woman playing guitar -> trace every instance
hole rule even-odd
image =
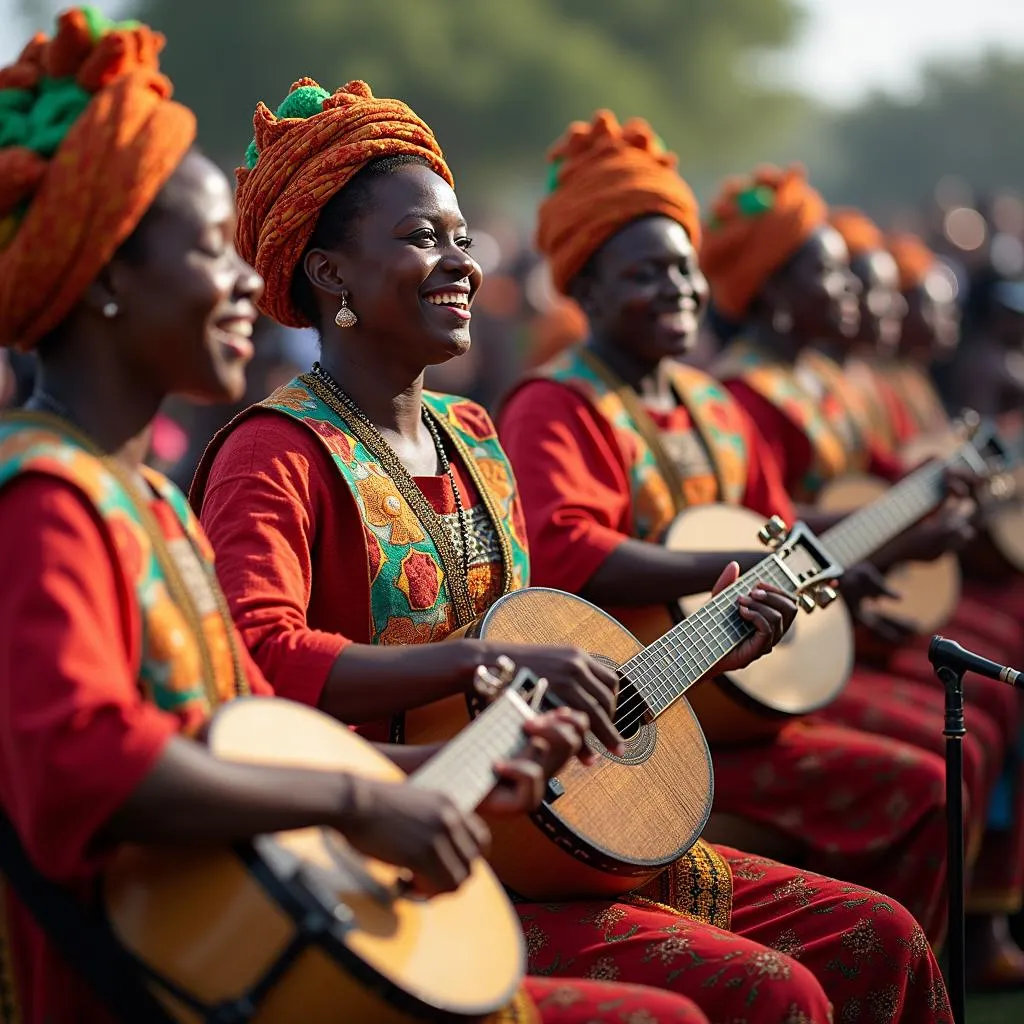
[[[201,468],[193,496],[219,549],[218,566],[239,625],[254,655],[283,687],[342,715],[367,723],[451,693],[428,675],[444,659],[451,666],[474,651],[472,642],[427,647],[527,580],[526,540],[514,480],[486,413],[469,401],[421,393],[423,368],[456,356],[469,344],[469,305],[481,281],[447,171],[432,135],[401,103],[373,99],[362,82],[329,95],[321,90],[280,108],[277,117],[261,105],[256,114],[256,137],[238,192],[241,251],[273,274],[262,307],[281,322],[318,326],[324,347],[320,368],[303,375],[220,436]],[[910,1021],[944,1015],[945,995],[924,938],[904,910],[889,902],[880,918],[848,913],[832,882],[759,859],[701,844],[646,891],[621,900],[519,905],[533,968],[550,975],[627,978],[687,993],[715,1020],[746,1016],[820,1020],[830,997],[839,1007],[853,997],[837,968],[862,933],[888,953],[853,959],[861,993],[897,990],[897,1014]],[[573,681],[598,694],[615,680],[580,655],[524,649],[530,662],[558,680],[566,697],[574,699]],[[768,593],[745,604],[760,633],[732,662],[741,665],[763,651],[793,610],[791,603]],[[767,946],[781,925],[764,903],[786,915],[784,947],[805,959],[803,964]],[[386,104],[389,120],[404,130],[359,132]],[[431,538],[414,580],[401,570],[427,535]],[[376,156],[399,153],[406,159],[371,162]]]
[[[154,417],[164,396],[176,391],[218,402],[241,396],[262,280],[234,251],[234,208],[228,182],[217,168],[193,149],[195,118],[174,101],[156,60],[164,39],[138,23],[112,24],[88,8],[62,14],[53,40],[37,37],[13,66],[0,70],[0,89],[18,93],[25,110],[49,97],[50,120],[23,118],[26,133],[0,150],[3,248],[0,252],[0,343],[38,354],[40,378],[27,410],[0,417],[0,639],[5,653],[0,672],[4,710],[0,746],[0,805],[35,873],[63,885],[91,908],[100,874],[125,844],[215,848],[262,833],[320,825],[335,828],[363,853],[412,869],[413,884],[425,894],[458,888],[488,837],[480,817],[459,812],[446,795],[335,772],[225,763],[196,740],[214,709],[237,696],[272,694],[235,631],[215,579],[210,548],[180,491],[141,463]],[[68,963],[5,880],[0,959],[4,1021],[101,1023],[112,1018],[84,978]],[[706,1017],[679,995],[593,981],[568,984],[531,979],[512,1007],[493,1018],[508,1021],[543,1021],[595,1020],[594,1006],[606,1003],[650,1011],[652,1020],[706,1024]],[[499,769],[506,780],[484,804],[505,812],[525,811],[539,800],[543,779],[579,747],[584,719],[563,709],[533,721],[530,751]],[[431,752],[408,748],[389,751],[409,770]],[[52,120],[56,89],[64,89],[61,120]]]

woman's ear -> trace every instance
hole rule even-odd
[[[307,252],[303,261],[303,270],[313,286],[329,294],[339,296],[345,293],[344,279],[335,258],[325,250],[315,248]]]

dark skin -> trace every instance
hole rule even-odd
[[[865,296],[860,277],[851,272],[847,247],[840,233],[826,224],[812,234],[797,253],[767,282],[752,309],[753,325],[758,343],[785,363],[796,364],[803,349],[812,346],[835,350],[836,346],[848,351],[861,331],[860,305]],[[850,568],[842,580],[842,591],[848,602],[856,607],[866,597],[892,595],[880,575],[902,560],[933,560],[947,551],[963,545],[971,536],[969,517],[959,506],[950,506],[902,535],[864,564]],[[817,533],[825,532],[844,516],[819,511],[812,506],[798,506],[800,517]],[[870,283],[877,286],[876,275],[891,287],[895,261],[870,259],[861,269],[870,273]],[[951,494],[963,497],[973,483],[950,473],[948,484]],[[869,321],[868,331],[891,330],[892,310],[886,309],[882,318]]]
[[[697,341],[700,318],[707,306],[709,290],[692,243],[682,225],[661,215],[638,219],[619,230],[593,256],[570,290],[588,317],[590,332],[589,346],[604,363],[648,401],[673,408],[678,402],[662,369],[665,360],[685,358]],[[582,590],[582,596],[600,605],[644,606],[720,588],[723,564],[732,563],[744,572],[765,558],[762,551],[687,553],[627,538],[603,561]],[[760,617],[769,628],[751,639],[759,643],[740,654],[746,665],[779,641],[795,615],[795,602],[766,584],[739,600],[740,613],[753,624]],[[727,570],[729,583],[735,577],[732,566]]]
[[[313,286],[319,310],[323,365],[373,422],[412,476],[439,474],[437,452],[420,416],[424,370],[464,353],[470,345],[470,319],[462,313],[431,303],[428,298],[462,292],[468,308],[479,288],[483,275],[470,254],[470,239],[454,191],[426,166],[405,165],[374,182],[371,206],[352,227],[352,237],[344,247],[310,250],[302,268]],[[618,678],[615,672],[579,649],[460,640],[411,648],[351,644],[339,656],[329,674],[321,702],[321,708],[346,721],[371,721],[466,690],[478,665],[493,664],[501,653],[545,676],[560,700],[587,713],[595,735],[613,752],[625,749],[613,723]],[[356,327],[341,329],[333,322],[343,295],[360,319]],[[775,631],[759,608],[751,619],[767,638]]]
[[[850,269],[860,283],[859,308],[860,316],[859,327],[850,347],[868,354],[877,353],[883,357],[893,355],[898,347],[903,319],[906,312],[906,302],[899,289],[899,272],[895,261],[889,253],[883,250],[872,250],[851,259]]]
[[[154,416],[165,398],[176,393],[211,402],[237,401],[243,393],[262,280],[234,251],[234,206],[230,186],[214,163],[191,152],[175,171],[136,234],[137,246],[114,257],[59,330],[59,335],[42,347],[36,396],[29,405],[45,410],[62,405],[73,423],[122,465],[145,501],[153,497],[140,473]],[[180,736],[169,740],[153,768],[94,840],[98,848],[115,842],[225,843],[257,834],[312,825],[334,826],[364,853],[412,869],[415,883],[426,892],[454,889],[467,875],[470,863],[488,843],[488,828],[477,815],[460,811],[448,796],[336,773],[228,763],[218,760],[201,744]],[[523,755],[498,767],[499,783],[485,809],[503,814],[528,809],[540,801],[546,776],[580,748],[585,716],[563,709],[527,724],[529,743]],[[434,751],[427,748],[407,751],[403,765],[410,770]]]

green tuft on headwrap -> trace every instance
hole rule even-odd
[[[771,188],[764,185],[759,185],[739,193],[736,198],[736,205],[741,214],[748,217],[760,215],[773,208],[775,203],[775,195]]]
[[[108,18],[93,5],[82,5],[81,10],[94,43],[110,32],[118,30],[129,30],[139,27],[141,23],[135,20],[128,20],[120,22],[116,22]]]
[[[278,120],[285,119],[306,119],[322,112],[323,103],[331,94],[326,90],[318,86],[302,86],[287,95],[275,112],[275,116]],[[250,171],[257,165],[259,157],[255,136],[247,148],[245,155],[245,165]]]
[[[302,86],[286,96],[275,112],[276,119],[306,119],[322,112],[323,101],[330,97],[329,91],[317,86]]]
[[[564,158],[558,158],[551,161],[549,165],[546,187],[547,194],[553,193],[558,188],[558,176],[561,168],[564,162]]]
[[[0,90],[0,147],[23,146],[45,157],[52,156],[72,126],[89,104],[92,97],[71,78],[55,80],[43,78],[36,95],[24,90]]]

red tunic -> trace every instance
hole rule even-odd
[[[610,423],[573,389],[551,380],[537,379],[520,386],[503,409],[499,421],[502,443],[515,468],[521,499],[527,511],[527,523],[535,580],[576,594],[619,543],[634,535],[628,469]],[[769,517],[777,513],[790,523],[796,516],[764,439],[751,425],[746,436],[750,469],[743,504]],[[694,426],[686,407],[679,405],[669,412],[645,408],[662,433],[686,433]]]
[[[534,972],[652,985],[691,997],[714,1022],[755,1017],[818,1024],[827,1018],[829,1000],[852,1011],[862,997],[895,1020],[922,1024],[950,1019],[941,978],[922,931],[902,907],[864,890],[722,849],[733,875],[734,919],[743,936],[724,932],[655,904],[573,902],[557,905],[519,904]],[[244,636],[276,685],[318,697],[332,659],[323,634],[333,630],[338,651],[348,638],[367,641],[365,550],[351,493],[317,439],[303,426],[272,412],[258,412],[234,427],[197,489],[204,524],[216,547],[218,572]],[[443,477],[416,479],[437,510],[447,510]],[[307,686],[287,662],[318,668],[317,686]],[[547,1021],[550,1002],[538,999]],[[914,810],[931,803],[924,793]],[[282,622],[273,622],[273,609],[281,610]],[[460,473],[460,486],[476,500]],[[298,507],[285,508],[290,493]]]
[[[0,799],[34,864],[48,877],[71,885],[84,896],[104,862],[104,851],[95,846],[94,837],[154,765],[168,739],[179,730],[178,719],[142,699],[134,670],[140,658],[140,618],[128,577],[119,567],[112,540],[95,511],[68,482],[28,474],[0,491],[0,577],[5,582],[0,591],[0,694]],[[107,1018],[83,982],[63,962],[26,911],[7,890],[7,924],[22,1019],[29,1024],[99,1024]],[[174,511],[159,500],[152,507],[169,538],[182,536]],[[271,692],[250,659],[243,654],[252,692]]]

